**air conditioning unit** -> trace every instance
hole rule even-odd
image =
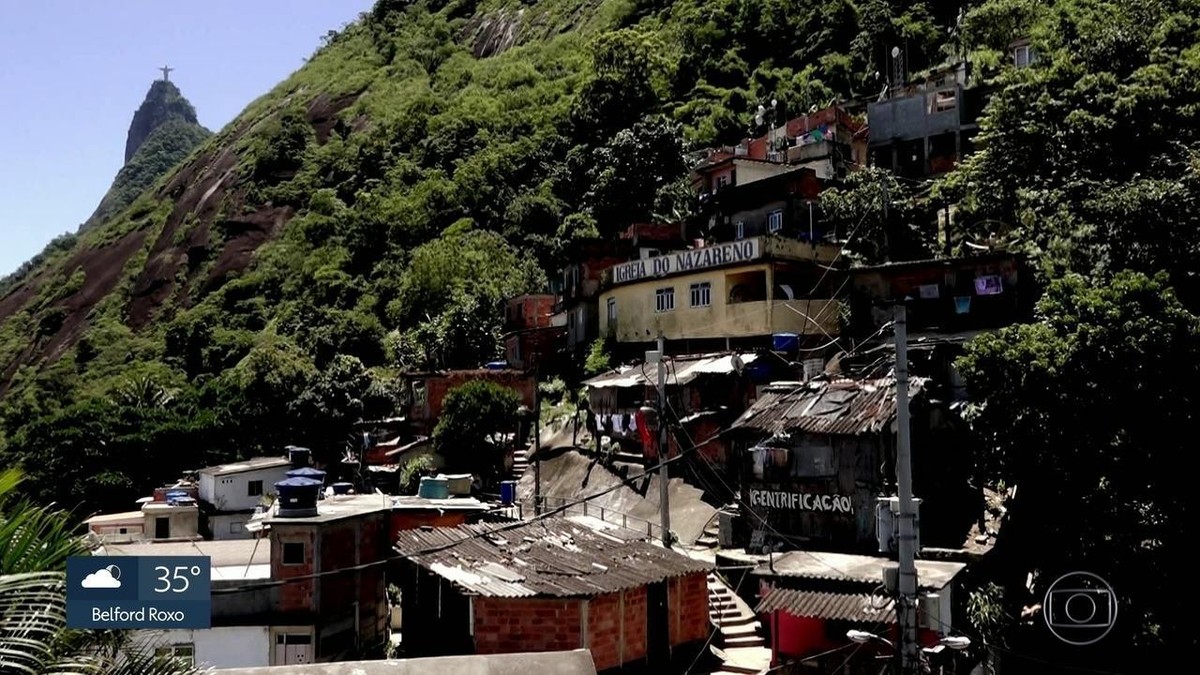
[[[880,497],[876,507],[876,518],[877,536],[880,553],[893,553],[899,550],[900,521],[899,514],[899,497]],[[916,551],[921,551],[920,524],[920,511],[921,499],[913,498],[916,515],[914,522],[914,533],[916,537]]]

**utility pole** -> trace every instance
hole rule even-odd
[[[897,467],[899,510],[899,594],[897,609],[900,633],[899,652],[902,675],[913,675],[919,672],[919,645],[917,641],[917,616],[916,611],[917,589],[915,510],[913,501],[908,381],[906,307],[902,298],[894,308],[896,364],[895,368],[897,417]]]
[[[666,548],[671,548],[668,480],[667,459],[669,449],[668,444],[667,394],[666,389],[666,370],[667,366],[664,350],[664,341],[661,331],[657,337],[658,360],[657,368],[659,415],[659,465],[661,530],[663,543]]]
[[[541,495],[540,462],[540,403],[538,373],[537,363],[540,355],[534,354],[534,382],[533,411],[534,415],[533,432],[534,437],[532,459],[534,466],[535,487],[534,502],[534,510],[536,516],[542,513]]]

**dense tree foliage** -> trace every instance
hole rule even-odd
[[[1180,465],[1191,449],[1190,433],[1200,402],[1187,384],[1200,374],[1200,320],[1185,309],[1166,285],[1167,279],[1123,271],[1100,287],[1075,274],[1052,283],[1038,306],[1038,321],[975,339],[960,363],[976,401],[975,427],[990,447],[984,474],[1020,489],[1007,542],[1014,576],[1023,577],[1026,570],[1041,572],[1040,591],[1060,574],[1082,568],[1103,575],[1121,595],[1121,633],[1105,643],[1118,653],[1097,646],[1087,658],[1096,666],[1111,664],[1117,657],[1125,668],[1164,658],[1163,647],[1189,652],[1197,646],[1197,636],[1189,627],[1190,604],[1175,590],[1189,583],[1186,570],[1173,564],[1186,556],[1197,532],[1195,506],[1187,498],[1187,473]]]
[[[499,473],[510,435],[516,432],[517,413],[520,402],[519,395],[512,390],[488,380],[473,380],[450,390],[445,396],[441,415],[433,433],[438,450],[445,457],[450,468],[479,474],[493,480]]]

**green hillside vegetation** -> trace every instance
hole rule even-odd
[[[112,185],[95,212],[82,229],[88,229],[96,224],[104,222],[127,207],[139,196],[184,159],[212,133],[195,123],[180,119],[170,119],[154,129],[132,157],[119,171]]]
[[[1150,389],[1121,390],[1115,379],[1059,367],[1076,354],[1101,367],[1140,344],[1175,357],[1173,372],[1190,373],[1197,365],[1197,134],[1200,110],[1200,1],[1170,0],[1132,4],[1093,0],[974,2],[958,25],[959,3],[868,0],[382,0],[361,21],[327,37],[308,63],[104,223],[59,243],[0,288],[1,464],[21,464],[28,478],[22,487],[38,499],[116,511],[183,469],[301,442],[327,458],[340,454],[355,419],[393,411],[400,367],[474,367],[498,356],[501,297],[542,289],[564,242],[575,236],[612,233],[632,221],[685,214],[683,152],[743,136],[756,106],[775,97],[791,115],[841,99],[875,99],[888,49],[905,44],[912,72],[961,53],[972,56],[977,79],[994,87],[975,156],[929,190],[893,183],[892,195],[916,242],[934,236],[926,215],[934,205],[957,203],[956,226],[976,244],[990,240],[1028,253],[1051,292],[1034,325],[976,342],[964,367],[981,403],[974,412],[980,430],[1011,433],[980,468],[981,480],[1067,483],[1061,498],[1121,502],[1111,533],[1074,546],[1051,528],[1028,535],[1047,566],[1082,554],[1113,562],[1129,580],[1150,569],[1164,574],[1162,588],[1184,587],[1163,561],[1189,531],[1190,511],[1165,505],[1183,492],[1158,474],[1126,473],[1155,431],[1192,419],[1190,398],[1160,397],[1134,421],[1119,412]],[[1167,593],[1133,600],[1134,646],[1194,645],[1198,637],[1170,630],[1178,605]],[[1042,433],[1048,428],[1081,429],[1092,419],[1086,409],[1064,404],[1034,423],[1014,400],[1040,387],[1065,399],[1082,390],[1106,419],[1097,433]],[[1062,464],[1025,461],[1027,452],[1092,457],[1072,444],[1101,444],[1122,460],[1096,468],[1087,481],[1067,482]],[[831,197],[845,221],[880,224],[877,181],[858,180]],[[1041,61],[1028,70],[1005,67],[1009,42],[1031,37]],[[863,240],[852,247],[861,260],[879,259],[878,243]],[[1036,378],[996,379],[1028,367]],[[1007,615],[1019,615],[1020,599],[1010,595]],[[1143,315],[1118,310],[1136,299]]]

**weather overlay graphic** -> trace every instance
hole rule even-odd
[[[205,556],[172,557],[126,556],[99,557],[73,557],[68,560],[67,596],[68,624],[71,628],[88,629],[178,629],[208,628],[211,624],[211,598],[210,559]]]

